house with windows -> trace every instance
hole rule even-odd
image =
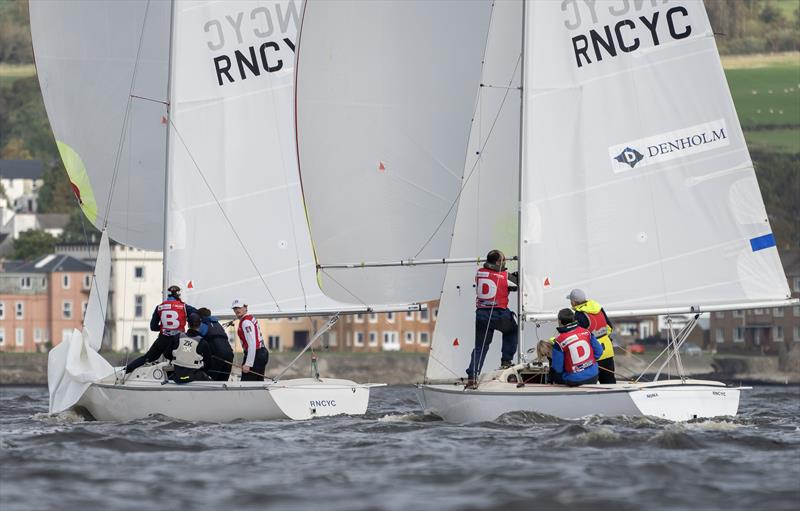
[[[791,307],[779,308],[768,308],[715,312],[710,315],[710,341],[715,345],[718,352],[738,353],[755,353],[776,354],[783,350],[800,349],[800,306],[796,305]],[[781,250],[781,258],[793,298],[800,298],[800,250]]]
[[[15,351],[22,352],[45,351],[52,345],[56,345],[64,340],[74,328],[81,328],[88,301],[92,281],[93,265],[67,255],[50,254],[29,262],[7,261],[1,263],[0,274],[0,351]]]

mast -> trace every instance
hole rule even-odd
[[[522,234],[523,192],[524,158],[524,130],[525,108],[525,56],[526,34],[526,1],[522,0],[522,28],[520,62],[520,119],[518,193],[518,251],[517,258],[518,262],[517,305],[518,333],[517,362],[521,362],[522,356],[522,347],[524,330],[523,283],[522,248],[523,243]]]
[[[171,115],[171,103],[173,95],[172,89],[173,85],[172,81],[173,65],[174,41],[175,7],[175,1],[172,0],[170,6],[170,25],[168,66],[167,85],[166,117],[167,121],[166,126],[165,176],[164,179],[164,207],[163,236],[162,269],[162,293],[166,299],[166,290],[169,285],[169,277],[167,268],[168,240],[168,214],[170,175],[170,159],[171,153],[170,149]]]

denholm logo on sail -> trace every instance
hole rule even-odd
[[[633,141],[626,142],[609,147],[608,151],[611,161],[612,169],[615,173],[619,173],[653,164],[660,163],[727,146],[730,144],[727,127],[723,118],[715,121],[701,124]]]

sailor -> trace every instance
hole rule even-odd
[[[598,364],[600,368],[599,383],[604,384],[616,384],[613,343],[611,337],[612,325],[604,310],[599,303],[593,300],[588,300],[584,291],[580,289],[573,289],[567,297],[575,313],[576,320],[580,326],[591,331],[603,347],[603,354],[598,359]]]
[[[264,381],[263,377],[269,357],[269,354],[265,345],[264,340],[257,321],[252,315],[248,314],[248,306],[243,300],[235,299],[231,306],[235,315],[239,320],[238,333],[244,352],[244,360],[241,369],[242,372],[241,381]]]
[[[213,380],[218,381],[228,381],[234,356],[225,328],[219,323],[216,317],[212,316],[210,310],[205,307],[198,309],[202,322],[199,332],[208,344],[210,352],[210,359],[205,360],[206,371]]]
[[[207,342],[201,337],[198,330],[202,322],[198,313],[191,313],[188,321],[189,329],[185,334],[180,332],[177,345],[173,352],[173,362],[174,370],[170,378],[177,383],[184,384],[193,381],[206,381],[210,379],[205,370],[205,361],[210,359],[210,353]]]
[[[556,382],[572,386],[598,383],[598,366],[596,360],[603,353],[603,348],[590,331],[578,325],[575,319],[575,313],[570,309],[561,309],[558,314],[559,325],[552,352],[552,368],[555,374]]]
[[[173,358],[173,351],[177,346],[179,334],[185,330],[187,315],[197,312],[195,308],[183,302],[180,298],[180,286],[172,285],[167,289],[168,297],[154,309],[150,324],[151,331],[160,333],[145,355],[141,356],[127,365],[125,371],[129,373],[146,363],[153,363],[162,356],[170,360]]]
[[[505,266],[505,255],[499,250],[492,250],[487,255],[486,262],[477,272],[475,281],[476,289],[476,329],[475,344],[467,371],[467,383],[465,388],[472,389],[477,387],[477,375],[479,375],[495,330],[500,331],[503,335],[501,354],[501,368],[509,367],[516,352],[518,339],[518,328],[513,314],[508,308],[508,292],[517,290],[516,286],[509,286],[509,280],[516,285],[518,276],[516,272],[509,275]]]

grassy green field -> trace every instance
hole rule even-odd
[[[795,11],[800,7],[800,2],[797,0],[777,0],[775,1],[777,8],[782,12],[784,17],[788,20],[793,20],[795,15]]]

